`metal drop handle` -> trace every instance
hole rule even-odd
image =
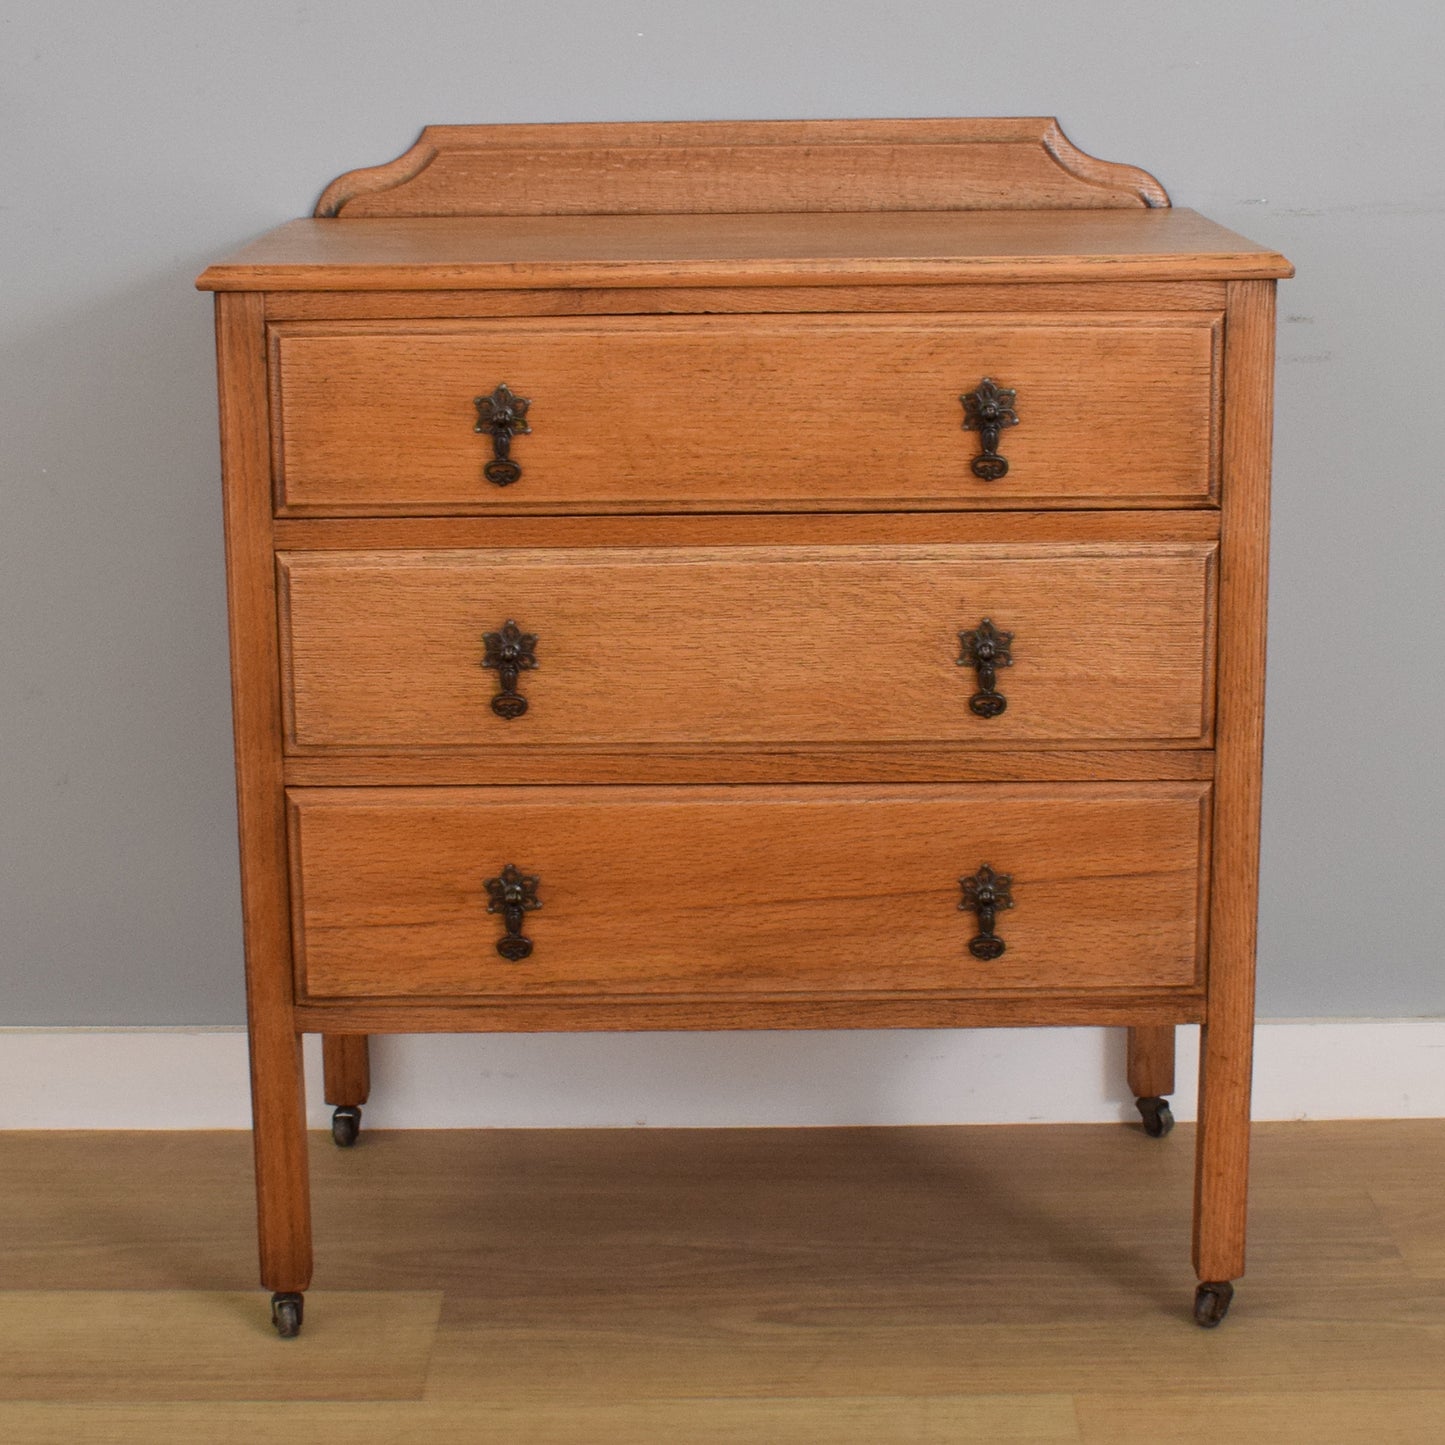
[[[986,961],[997,959],[1006,951],[1006,943],[995,932],[996,912],[1014,907],[1011,891],[1012,876],[997,873],[985,863],[975,874],[959,879],[962,895],[958,910],[976,913],[980,932],[968,942],[969,951],[976,958]]]
[[[487,879],[485,885],[489,895],[488,913],[501,913],[505,932],[495,945],[498,954],[509,961],[518,962],[528,957],[533,952],[533,941],[522,933],[525,912],[538,910],[542,905],[537,896],[539,876],[523,874],[514,864],[508,863],[499,876]]]
[[[997,669],[1012,666],[1011,648],[1014,634],[997,628],[989,618],[984,618],[976,629],[959,632],[961,654],[956,660],[958,665],[976,668],[979,688],[969,699],[970,710],[979,717],[990,718],[998,716],[1007,709],[1007,700],[997,689]]]
[[[499,671],[500,691],[492,698],[491,707],[498,716],[510,722],[528,711],[528,700],[517,691],[521,670],[535,670],[538,664],[535,653],[538,635],[523,632],[515,620],[509,618],[499,631],[483,634],[485,655],[480,666]]]
[[[478,415],[474,431],[480,434],[490,434],[493,442],[494,456],[482,469],[487,480],[498,486],[505,487],[519,480],[522,474],[521,465],[511,458],[511,443],[514,436],[532,433],[526,417],[531,401],[514,394],[504,381],[490,395],[473,398]]]
[[[1019,425],[1019,418],[1015,408],[1016,390],[999,387],[990,377],[984,377],[976,390],[964,394],[960,397],[964,410],[963,430],[981,432],[981,451],[970,463],[975,476],[985,481],[997,481],[1007,474],[1010,464],[998,451],[1001,430]]]

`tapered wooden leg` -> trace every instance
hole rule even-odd
[[[1228,1284],[1244,1274],[1249,1153],[1264,680],[1270,406],[1274,326],[1274,286],[1270,282],[1230,282],[1227,289],[1218,665],[1212,867],[1205,1026],[1201,1038],[1193,1259],[1200,1282],[1195,1302],[1195,1321],[1207,1327],[1220,1322],[1234,1293]]]
[[[1234,1294],[1232,1282],[1245,1274],[1253,1028],[1252,1019],[1239,1018],[1237,1010],[1221,1010],[1219,1019],[1201,1029],[1199,1104],[1196,1149],[1193,1262],[1199,1282],[1194,1303],[1194,1322],[1205,1328],[1214,1328],[1225,1318]]]
[[[1132,1027],[1128,1029],[1127,1062],[1128,1085],[1136,1097],[1171,1095],[1175,1088],[1175,1029],[1173,1025]]]
[[[325,1101],[330,1105],[363,1106],[369,1098],[370,1080],[368,1036],[361,1034],[323,1035],[323,1056]]]
[[[351,1147],[357,1141],[361,1120],[361,1107],[369,1097],[370,1079],[368,1039],[366,1035],[324,1035],[323,1040],[323,1057],[326,1101],[335,1105],[332,1121],[333,1140],[340,1147]]]
[[[1134,1093],[1145,1133],[1159,1139],[1172,1131],[1174,1120],[1167,1099],[1175,1088],[1175,1031],[1173,1025],[1132,1027],[1128,1029],[1127,1072],[1129,1086]]]
[[[275,1293],[301,1293],[309,1286],[312,1274],[312,1249],[306,1123],[300,1035],[253,1018],[251,1030],[251,1054],[255,1160],[261,1283]]]
[[[1199,1120],[1197,1129],[1194,1240],[1194,1266],[1201,1282],[1223,1282],[1238,1279],[1245,1271],[1246,1216],[1250,1134],[1250,1100],[1252,1065],[1252,1021],[1223,1018],[1201,1029]]]

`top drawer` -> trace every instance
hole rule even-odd
[[[856,510],[1207,505],[1214,490],[1219,317],[1212,312],[1089,315],[735,316],[272,324],[270,346],[277,503],[283,515],[341,515],[769,510]],[[986,380],[1013,392],[1015,423],[997,432],[1005,475],[981,478],[984,432],[966,428],[964,399]],[[484,475],[500,448],[493,434],[478,429],[483,400],[503,384],[529,403],[523,423],[531,429],[500,445],[519,476],[500,486]]]

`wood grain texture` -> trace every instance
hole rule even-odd
[[[591,999],[546,998],[462,998],[423,1002],[389,998],[299,1003],[294,1014],[306,1032],[444,1033],[701,1030],[955,1029],[959,1028],[1113,1026],[1198,1023],[1204,1019],[1203,987],[1138,991],[1112,990],[1095,995],[1035,988],[1014,993],[874,995],[857,993],[838,997],[739,995],[731,998],[610,995]]]
[[[319,1348],[300,1353],[278,1348],[262,1302],[253,1295],[193,1290],[116,1291],[71,1293],[60,1298],[46,1292],[0,1291],[0,1337],[5,1343],[6,1368],[0,1375],[0,1398],[34,1400],[101,1399],[116,1401],[153,1399],[196,1400],[236,1397],[239,1379],[246,1379],[245,1396],[255,1400],[333,1399],[338,1389],[338,1360],[345,1360],[345,1393],[352,1399],[417,1399],[421,1394],[441,1302],[440,1292],[328,1292],[308,1303],[305,1328]]]
[[[291,1014],[292,999],[286,830],[281,771],[281,710],[268,478],[268,424],[262,308],[258,295],[218,296],[216,317],[234,728],[254,1126],[257,1207],[262,1280],[273,1291],[305,1290],[312,1268],[300,1038]]]
[[[1256,1445],[1299,1439],[1339,1445],[1435,1445],[1445,1428],[1445,1391],[1360,1389],[1270,1393],[1258,1392],[1205,1396],[1170,1390],[1150,1398],[1129,1395],[1051,1394],[876,1396],[742,1399],[711,1397],[630,1403],[554,1403],[487,1405],[486,1418],[497,1439],[536,1445],[650,1445],[663,1440],[686,1440],[689,1445],[755,1445],[762,1440],[786,1441],[788,1445],[1010,1445],[1194,1445],[1211,1438]],[[206,1404],[0,1404],[0,1428],[27,1445],[154,1445],[157,1440],[202,1440],[209,1445],[249,1445],[272,1432],[315,1445],[476,1445],[477,1407],[473,1402]]]
[[[202,273],[200,289],[323,292],[499,290],[566,288],[913,285],[961,283],[1223,281],[1291,275],[1285,258],[1189,211],[994,210],[955,213],[883,212],[868,214],[573,216],[411,219],[303,220],[286,223]]]
[[[782,510],[1126,503],[1204,503],[1210,496],[1218,317],[1209,313],[1111,313],[1104,316],[891,316],[514,319],[492,323],[279,323],[270,328],[278,503],[281,511],[302,514],[465,511]],[[964,430],[961,397],[986,377],[1017,392],[1018,425],[1002,435],[1009,474],[993,483],[972,475],[980,435]],[[483,479],[491,438],[477,435],[475,399],[501,382],[529,400],[531,433],[512,442],[522,479],[502,489]]]
[[[1255,1258],[1230,1318],[1218,1332],[1197,1332],[1186,1318],[1191,1279],[1182,1265],[1191,1164],[1188,1124],[1157,1144],[1119,1126],[844,1129],[376,1131],[364,1151],[317,1150],[316,1195],[322,1255],[302,1337],[283,1345],[269,1335],[263,1298],[245,1292],[251,1224],[238,1187],[248,1174],[246,1141],[234,1132],[6,1134],[0,1184],[0,1270],[14,1295],[0,1298],[0,1438],[30,1445],[154,1445],[158,1441],[248,1442],[270,1437],[353,1445],[475,1442],[480,1427],[508,1445],[803,1442],[939,1445],[956,1441],[1196,1442],[1205,1439],[1435,1445],[1445,1426],[1445,1284],[1414,1261],[1444,1255],[1445,1120],[1259,1125],[1256,1143]],[[1402,1253],[1376,1207],[1384,1190],[1419,1224],[1417,1257]]]
[[[1422,1277],[1445,1282],[1445,1190],[1430,1197],[1411,1185],[1413,1181],[1408,1178],[1380,1179],[1372,1189],[1372,1196],[1393,1242],[1414,1273]]]
[[[984,282],[947,286],[914,285],[651,288],[592,287],[585,290],[451,290],[380,292],[274,292],[265,295],[267,321],[304,320],[425,319],[511,316],[710,313],[715,314],[930,312],[968,313],[1140,311],[1224,311],[1225,281],[1111,283],[1098,281],[1046,286]]]
[[[716,788],[293,790],[291,795],[298,991],[308,998],[369,997],[781,996],[1189,988],[1197,979],[1207,788],[1198,783],[941,788]],[[517,965],[496,958],[502,919],[489,912],[484,880],[509,863],[541,878],[541,909],[523,920],[535,954]],[[998,917],[1007,952],[982,963],[967,950],[978,920],[960,909],[959,878],[987,863],[1014,876],[1015,907]]]
[[[1168,1096],[1175,1091],[1175,1029],[1171,1026],[1129,1028],[1127,1040],[1127,1079],[1130,1090],[1138,1098]]]
[[[337,1106],[362,1106],[368,1101],[370,1089],[370,1065],[368,1039],[365,1034],[328,1034],[323,1037],[324,1098],[326,1103]]]
[[[1325,1386],[1318,1390],[1239,1393],[1202,1397],[1166,1390],[1151,1400],[1116,1394],[1079,1397],[1077,1419],[1084,1445],[1116,1445],[1122,1441],[1147,1441],[1151,1445],[1193,1445],[1206,1440],[1249,1442],[1321,1441],[1334,1445],[1433,1445],[1445,1435],[1445,1390],[1338,1389]]]
[[[1035,747],[1025,750],[961,743],[950,746],[881,747],[865,745],[822,747],[679,748],[654,746],[643,752],[622,747],[528,748],[524,754],[527,783],[708,783],[725,773],[731,782],[969,782],[1207,780],[1213,777],[1214,754],[1209,750],[1097,748],[1088,751]],[[498,781],[496,764],[486,750],[466,752],[444,750],[406,754],[350,750],[334,753],[292,754],[284,765],[288,785],[357,786],[384,785],[409,786],[493,784]]]
[[[1244,1272],[1254,1013],[1255,958],[1262,765],[1275,297],[1271,282],[1232,285],[1227,323],[1218,680],[1216,792],[1214,812],[1214,883],[1210,906],[1209,1019],[1201,1045],[1194,1251],[1196,1268],[1202,1280],[1232,1280]]]
[[[992,207],[1168,208],[1169,197],[1157,180],[1138,168],[1099,160],[1074,147],[1052,117],[951,119],[428,126],[407,153],[383,165],[347,172],[328,186],[314,209],[317,217],[499,216],[529,214],[654,214],[672,212],[947,210]]]
[[[272,527],[276,545],[282,551],[488,548],[726,546],[1020,543],[1164,543],[1184,545],[1218,540],[1219,516],[1213,508],[1194,510],[1007,510],[868,514],[807,512],[783,514],[629,515],[500,517],[277,518]]]
[[[537,746],[586,744],[644,749],[658,744],[762,745],[853,742],[883,749],[890,745],[1162,742],[1196,748],[1210,739],[1212,545],[1072,545],[1043,548],[920,548],[890,547],[283,553],[278,556],[288,739],[294,750],[360,747],[402,753],[437,748],[484,748],[492,757]],[[511,619],[536,638],[536,665],[517,682],[528,711],[508,721],[492,712],[499,674],[483,667],[482,637]],[[981,685],[976,667],[960,665],[960,635],[988,619],[1013,635],[1011,667],[997,669],[997,689],[1009,700],[1002,716],[978,717],[968,704]]]
[[[275,1434],[310,1445],[477,1445],[479,1438],[504,1445],[648,1445],[677,1439],[691,1445],[757,1445],[761,1441],[785,1441],[789,1445],[1019,1445],[1079,1445],[1072,1397],[1065,1395],[1014,1396],[860,1397],[743,1400],[714,1398],[614,1403],[487,1404],[484,1436],[478,1436],[478,1407],[472,1402],[226,1404],[90,1405],[25,1404],[0,1407],[0,1429],[25,1445],[156,1445],[156,1441],[204,1441],[206,1445],[252,1445]],[[1392,1418],[1408,1419],[1408,1406],[1401,1405]]]

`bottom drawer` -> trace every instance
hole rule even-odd
[[[1200,977],[1209,788],[1202,783],[899,786],[567,787],[293,789],[289,796],[297,993],[304,999],[616,996],[763,997],[1095,991],[1193,987]],[[988,930],[986,865],[1007,878],[1012,907],[998,907]],[[964,904],[968,878],[985,894]],[[508,864],[520,876],[508,891]]]

